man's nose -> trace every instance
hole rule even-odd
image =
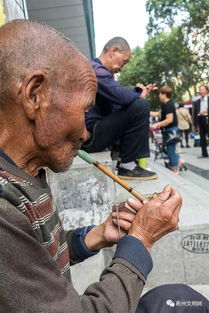
[[[90,137],[90,133],[88,131],[86,127],[85,127],[81,137],[80,140],[83,142],[87,141]]]

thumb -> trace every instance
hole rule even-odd
[[[162,202],[164,202],[169,199],[172,189],[173,188],[169,185],[166,185],[161,193],[160,192],[156,198]]]

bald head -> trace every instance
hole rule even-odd
[[[48,167],[55,171],[62,171],[68,168],[82,143],[87,139],[88,135],[85,125],[85,113],[91,106],[94,100],[97,86],[94,72],[89,62],[69,40],[52,28],[41,23],[23,20],[17,20],[0,27],[0,120],[0,149],[10,156],[16,164],[32,176],[36,176],[41,167]]]
[[[115,37],[111,39],[110,39],[105,45],[101,54],[99,58],[102,63],[110,72],[114,74],[120,72],[123,68],[125,64],[129,61],[131,56],[131,52],[130,47],[128,43],[124,38],[120,37]]]
[[[120,37],[115,37],[111,39],[110,39],[105,45],[103,49],[104,54],[105,53],[112,48],[117,48],[119,52],[129,51],[131,50],[129,45],[127,41],[124,38]]]
[[[7,96],[10,89],[16,83],[21,82],[24,76],[33,71],[40,70],[48,74],[48,77],[54,85],[59,84],[58,76],[63,76],[66,71],[66,67],[69,69],[72,80],[69,85],[73,88],[76,84],[81,83],[81,77],[78,76],[79,69],[86,68],[90,70],[90,65],[86,59],[69,40],[54,29],[47,25],[36,22],[23,20],[16,20],[5,25],[0,28],[0,101]]]

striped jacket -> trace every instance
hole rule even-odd
[[[52,203],[52,198],[49,187],[46,182],[45,177],[45,171],[41,169],[39,179],[37,178],[31,180],[36,180],[36,184],[34,187],[33,181],[25,179],[26,174],[22,172],[22,177],[12,174],[5,170],[0,169],[0,197],[7,200],[29,219],[37,239],[40,243],[48,252],[56,262],[60,269],[62,274],[64,274],[67,279],[70,280],[70,270],[69,272],[70,264],[68,245],[66,241],[66,233],[63,229],[62,224],[58,215],[57,210],[54,209]],[[36,188],[38,184],[41,188]],[[18,167],[16,170],[19,171]]]
[[[78,257],[77,248],[80,244],[81,233],[79,229],[66,233],[63,229],[57,211],[53,209],[50,189],[46,182],[44,170],[40,171],[39,177],[35,178],[28,175],[20,169],[0,156],[0,313],[111,313],[122,313],[135,312],[145,279],[152,267],[151,257],[144,246],[135,238],[131,236],[125,236],[119,242],[113,259],[109,267],[104,270],[100,277],[100,281],[89,286],[83,295],[79,295],[70,282],[70,272],[69,263],[76,263],[89,256],[89,251],[82,250],[83,258]]]

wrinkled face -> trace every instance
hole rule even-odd
[[[81,75],[84,82],[83,86],[78,86],[73,90],[68,90],[67,85],[62,92],[59,91],[53,92],[51,99],[51,108],[44,120],[40,121],[40,125],[37,126],[36,141],[39,145],[39,148],[44,150],[45,159],[43,163],[48,167],[55,172],[62,172],[68,169],[82,144],[88,137],[88,133],[85,124],[85,112],[89,110],[94,102],[97,87],[94,73],[88,69],[88,70],[85,74]]]
[[[205,86],[200,86],[199,91],[200,96],[203,97],[208,93],[208,91]]]
[[[131,57],[131,51],[127,51],[121,52],[117,50],[113,52],[111,62],[111,69],[110,69],[113,74],[120,72],[123,68],[125,64],[127,64]]]

